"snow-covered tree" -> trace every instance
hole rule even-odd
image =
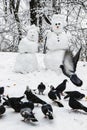
[[[73,52],[76,52],[81,44],[82,46],[82,52],[81,57],[87,59],[87,37],[87,29],[86,25],[87,21],[84,19],[87,19],[87,1],[85,0],[39,0],[1,0],[0,3],[0,50],[3,51],[17,51],[18,45],[21,39],[22,38],[26,35],[28,26],[31,24],[36,24],[39,28],[40,26],[40,33],[39,38],[40,36],[39,42],[43,42],[45,38],[44,33],[45,35],[45,30],[50,28],[50,26],[45,20],[43,16],[45,13],[45,15],[50,21],[54,13],[60,13],[66,16],[67,26],[65,27],[65,31],[69,31],[70,32],[72,36],[71,47],[70,47]],[[83,23],[85,26],[84,28]]]

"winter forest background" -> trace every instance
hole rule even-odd
[[[45,21],[44,16],[45,15],[50,20],[52,15],[55,13],[59,13],[64,15],[66,16],[67,26],[65,27],[65,31],[69,31],[71,33],[72,37],[70,48],[73,52],[75,52],[80,48],[78,47],[82,45],[81,57],[79,58],[82,60],[87,61],[87,0],[0,0],[0,51],[9,52],[17,52],[18,50],[18,46],[21,39],[26,35],[28,26],[32,24],[34,24],[40,28],[39,39],[40,50],[38,50],[42,52],[45,41],[46,36],[45,35],[45,31],[50,28],[50,25]]]

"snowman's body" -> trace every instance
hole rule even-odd
[[[26,37],[22,39],[20,43],[18,49],[19,47],[19,52],[22,53],[34,53],[38,51],[38,45],[36,41],[32,41],[30,40]]]
[[[22,73],[27,73],[32,72],[38,70],[38,64],[36,56],[36,54],[38,51],[38,33],[36,27],[32,27],[33,26],[32,24],[31,28],[30,27],[27,35],[27,36],[21,40],[21,41],[18,48],[19,48],[19,53],[16,59],[15,70],[15,72]]]
[[[16,61],[15,68],[15,72],[22,73],[24,74],[38,70],[38,64],[36,56],[33,52],[33,54],[29,53],[20,53],[22,54],[18,54]]]

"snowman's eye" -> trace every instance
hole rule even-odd
[[[60,23],[57,24],[60,25]]]
[[[55,25],[58,26],[56,25],[60,25],[60,23],[56,23]]]

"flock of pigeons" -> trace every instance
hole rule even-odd
[[[42,112],[45,116],[47,118],[50,120],[54,119],[53,114],[53,110],[52,105],[47,103],[47,102],[43,100],[38,96],[37,95],[35,90],[32,90],[27,86],[23,96],[19,97],[15,97],[3,96],[4,94],[4,87],[0,87],[0,104],[1,102],[0,109],[0,116],[1,116],[5,113],[7,108],[9,109],[9,107],[13,109],[15,112],[19,112],[23,118],[24,120],[25,121],[30,120],[28,121],[36,122],[38,121],[36,117],[35,118],[35,113],[33,111],[35,107],[35,104],[40,104],[41,106],[41,110]],[[71,108],[75,110],[79,110],[79,109],[84,111],[87,112],[87,107],[86,107],[77,100],[79,100],[85,97],[85,94],[83,94],[78,91],[65,91],[66,87],[67,80],[66,78],[63,82],[56,87],[55,87],[51,85],[50,88],[50,92],[49,90],[48,95],[49,99],[60,107],[64,107],[64,105],[60,102],[61,98],[61,96],[64,96],[64,99],[69,98],[69,103],[68,103]],[[44,95],[44,91],[46,88],[46,87],[42,82],[38,85],[37,89],[39,94],[40,94]],[[26,100],[28,101],[23,101],[21,100],[25,98],[24,94],[25,96],[26,94]],[[64,94],[64,93],[66,93],[65,97]]]

